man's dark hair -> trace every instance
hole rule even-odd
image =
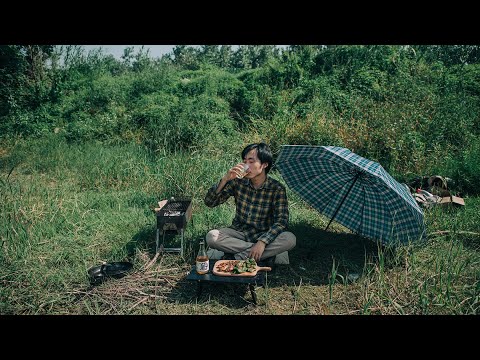
[[[254,149],[257,149],[257,156],[262,164],[264,163],[268,163],[268,165],[265,169],[265,173],[268,174],[272,166],[273,159],[272,158],[272,154],[270,149],[268,145],[262,142],[263,143],[257,143],[251,144],[245,147],[243,150],[241,155],[242,159],[246,159],[245,158],[250,151]]]

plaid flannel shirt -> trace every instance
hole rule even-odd
[[[204,200],[205,204],[209,207],[214,207],[225,202],[232,196],[235,198],[236,208],[236,213],[230,228],[243,232],[246,241],[253,242],[260,240],[267,244],[271,243],[279,234],[287,229],[289,217],[288,205],[285,187],[280,182],[267,176],[267,178],[260,188],[255,189],[249,179],[235,179],[228,181],[220,193],[216,194],[216,190],[219,184],[215,184],[208,190]]]

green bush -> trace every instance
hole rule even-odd
[[[167,152],[181,150],[192,151],[206,147],[214,153],[221,153],[232,144],[266,139],[274,148],[287,143],[345,146],[361,155],[380,162],[388,171],[398,175],[417,174],[428,175],[438,168],[441,175],[457,177],[463,188],[473,192],[476,175],[474,162],[477,151],[475,144],[480,134],[480,66],[478,62],[478,46],[341,46],[292,46],[280,56],[268,56],[268,47],[243,46],[227,63],[210,48],[185,53],[195,66],[186,71],[177,50],[176,59],[151,60],[143,53],[126,55],[121,62],[97,52],[85,55],[79,46],[66,46],[62,62],[49,51],[38,51],[35,65],[25,52],[39,47],[0,46],[4,66],[0,76],[6,85],[0,91],[0,137],[39,137],[49,134],[64,135],[68,141],[98,140],[111,143],[132,141],[147,145],[151,150]],[[452,159],[441,164],[435,163],[439,157]],[[215,66],[221,63],[233,65],[228,69]]]
[[[154,67],[148,67],[140,72],[130,73],[127,75],[126,82],[128,82],[129,88],[127,92],[127,102],[133,102],[145,95],[152,94],[159,92],[172,92],[177,81],[179,74],[173,71],[172,67],[171,67],[166,64],[162,63]]]
[[[204,94],[212,96],[218,96],[223,98],[229,102],[232,102],[237,96],[242,84],[234,75],[225,71],[214,68],[209,69],[204,69],[197,71],[184,71],[179,74],[180,78],[176,84],[176,91],[178,95],[189,96],[196,96]]]
[[[443,149],[439,146],[438,151],[434,154],[432,156],[435,160],[432,165],[432,174],[436,174],[453,178],[455,186],[452,190],[457,191],[463,194],[477,195],[480,194],[480,137],[476,137],[471,140],[463,152],[457,153]]]
[[[211,147],[219,144],[230,136],[234,135],[236,127],[234,122],[229,115],[229,106],[226,101],[218,97],[203,95],[190,98],[178,98],[173,95],[160,93],[146,96],[138,103],[138,110],[132,114],[132,121],[143,129],[143,140],[148,147],[155,151],[163,149],[171,151],[204,147]]]

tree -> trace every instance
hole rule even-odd
[[[199,53],[199,57],[203,63],[204,62],[211,64],[216,65],[219,63],[220,55],[219,47],[216,45],[202,45],[200,48]]]
[[[9,45],[10,46],[2,45],[0,48],[0,82],[3,86],[0,86],[0,116],[5,116],[14,108],[18,106],[18,102],[17,93],[24,84],[26,79],[25,75],[25,71],[27,67],[27,63],[24,55],[21,50],[21,46]]]
[[[228,68],[232,67],[233,53],[234,53],[231,46],[229,45],[223,45],[220,47],[219,60],[218,66],[222,67],[223,68]]]
[[[233,64],[234,68],[241,69],[251,69],[252,67],[251,59],[249,55],[248,47],[244,45],[240,45],[238,49],[235,52],[233,56]]]
[[[428,62],[440,61],[444,63],[444,65],[449,66],[461,64],[471,64],[480,62],[480,45],[417,45],[412,47],[420,58],[424,58]]]
[[[49,93],[49,84],[47,77],[48,70],[47,63],[54,51],[55,46],[51,45],[7,45],[5,46],[0,46],[0,81],[2,84],[0,91],[0,115],[4,116],[14,109],[26,106],[33,108],[37,107]]]
[[[190,46],[182,45],[178,45],[173,48],[173,54],[174,56],[173,63],[177,65],[186,69],[193,70],[198,70],[200,66],[199,57],[198,58],[199,52],[196,48]]]

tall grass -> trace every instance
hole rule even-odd
[[[477,215],[480,208],[480,201],[473,197],[466,198],[466,207],[461,209],[434,208],[425,212],[429,237],[426,243],[413,243],[393,249],[382,247],[367,239],[358,238],[339,224],[334,224],[328,232],[323,231],[328,220],[289,191],[291,229],[297,236],[297,245],[290,253],[290,265],[278,267],[268,278],[267,287],[258,289],[260,304],[254,307],[245,288],[222,286],[206,286],[202,297],[195,299],[195,285],[185,280],[200,241],[210,229],[229,225],[234,215],[233,200],[211,210],[202,203],[205,193],[239,157],[242,148],[252,137],[247,134],[237,145],[226,143],[221,151],[209,149],[168,155],[151,151],[137,144],[105,146],[99,143],[72,144],[55,137],[46,140],[3,142],[0,149],[0,314],[310,314],[478,314],[480,306],[480,248]],[[187,251],[183,259],[175,255],[164,255],[151,267],[152,273],[145,272],[145,266],[155,255],[155,217],[152,210],[159,200],[178,195],[190,196],[193,200],[193,219],[186,229]],[[132,275],[91,288],[88,283],[87,269],[102,262],[132,260],[135,271]],[[346,281],[352,272],[361,275],[356,281]],[[156,274],[154,285],[143,275]],[[270,174],[281,181],[281,177],[274,171]]]

